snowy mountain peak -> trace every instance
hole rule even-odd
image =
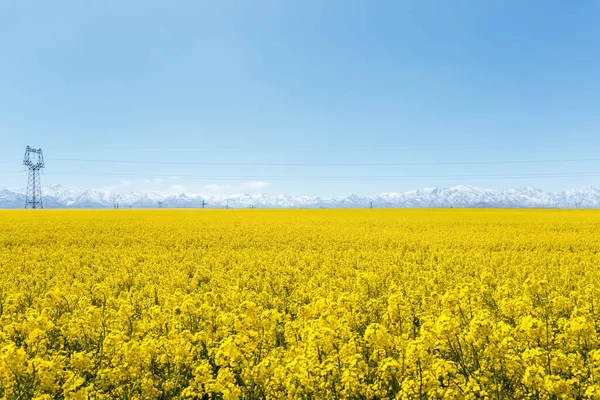
[[[258,208],[360,208],[373,206],[379,208],[453,207],[460,208],[468,207],[529,208],[545,207],[552,208],[600,208],[600,190],[591,187],[554,192],[549,192],[529,187],[514,189],[486,189],[463,185],[445,188],[441,187],[427,188],[402,193],[390,192],[373,195],[353,194],[337,197],[298,196],[259,194],[223,195],[206,196],[198,194],[184,193],[179,194],[141,191],[119,194],[97,189],[76,189],[58,185],[50,185],[43,188],[44,204],[45,208],[112,208],[116,202],[122,207],[145,208],[158,207],[159,200],[164,208],[201,208],[204,200],[209,208],[248,208],[252,206]],[[0,187],[0,208],[22,208],[25,202],[24,188],[14,187]]]

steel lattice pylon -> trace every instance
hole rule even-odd
[[[42,149],[34,149],[28,146],[26,148],[23,164],[28,168],[28,179],[25,202],[25,208],[43,208],[41,185],[40,172],[45,166]]]

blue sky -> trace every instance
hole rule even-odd
[[[27,177],[21,164],[25,145],[43,148],[47,162],[43,183],[117,190],[163,190],[205,193],[259,192],[319,195],[404,191],[418,188],[462,184],[494,188],[533,186],[549,190],[600,185],[600,144],[600,23],[599,1],[336,1],[260,1],[34,1],[0,2],[0,186],[23,185]]]

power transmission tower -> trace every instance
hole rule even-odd
[[[206,203],[204,199],[203,198],[202,203],[202,207],[204,210]]]
[[[161,202],[163,201],[159,201],[158,203],[158,207],[161,208],[162,208],[163,203]]]
[[[25,207],[26,209],[30,207],[33,209],[39,208],[43,208],[41,185],[40,172],[45,166],[42,149],[34,149],[28,146],[27,145],[24,157],[23,163],[28,169],[28,180],[26,192]]]

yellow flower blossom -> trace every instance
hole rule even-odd
[[[292,399],[313,398],[388,399],[575,398],[600,399],[600,215],[597,211],[485,210],[181,210],[42,211],[0,211],[0,398],[65,399]]]

